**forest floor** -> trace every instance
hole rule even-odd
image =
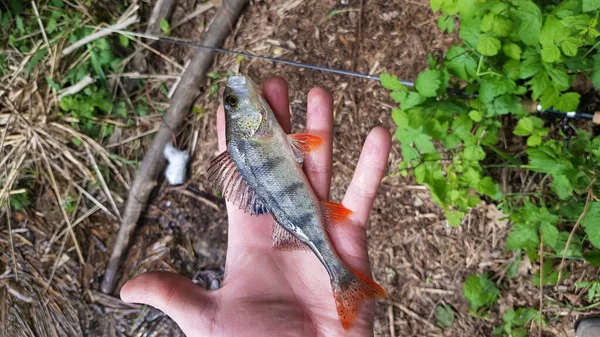
[[[450,227],[424,187],[394,173],[400,160],[399,145],[395,142],[389,162],[389,174],[384,178],[369,221],[368,244],[374,278],[388,291],[390,299],[376,303],[375,336],[490,336],[492,329],[502,324],[502,313],[509,308],[540,306],[540,291],[530,282],[537,269],[525,258],[518,265],[517,276],[505,283],[500,300],[486,319],[475,319],[461,291],[465,280],[470,274],[490,271],[498,282],[506,277],[507,269],[515,259],[515,252],[504,251],[504,239],[510,226],[495,206],[483,203],[469,213],[461,227]],[[381,125],[395,131],[390,112],[395,105],[377,81],[347,77],[252,59],[240,60],[233,56],[219,55],[201,96],[195,104],[197,112],[189,119],[178,146],[193,149],[189,185],[207,197],[198,197],[160,182],[136,230],[133,243],[120,274],[118,287],[134,276],[149,270],[168,270],[188,276],[201,286],[210,287],[221,282],[227,244],[227,220],[224,203],[216,197],[206,178],[208,163],[216,154],[216,113],[220,90],[228,71],[249,73],[258,83],[271,76],[281,76],[289,82],[293,130],[303,130],[305,123],[306,94],[316,85],[328,88],[334,96],[334,141],[332,201],[341,200],[350,181],[365,137],[373,127]],[[85,257],[85,264],[80,262],[71,243],[62,248],[53,224],[61,221],[61,213],[43,201],[52,190],[40,189],[28,212],[12,214],[13,239],[4,228],[0,234],[1,262],[9,270],[13,262],[11,242],[17,255],[17,264],[26,271],[20,279],[12,279],[9,271],[0,278],[8,287],[0,287],[1,317],[10,336],[56,335],[44,322],[63,322],[61,329],[69,335],[109,336],[177,336],[181,333],[173,321],[156,309],[121,303],[117,294],[107,295],[100,292],[99,287],[119,225],[117,221],[98,212],[82,221],[75,232]],[[425,0],[323,1],[251,1],[226,43],[227,48],[335,68],[348,69],[371,74],[390,72],[405,80],[412,80],[427,67],[427,54],[440,57],[456,39],[455,35],[443,34],[437,27],[437,20]],[[129,160],[140,160],[151,137],[142,137],[158,125],[159,119],[150,115],[132,128],[126,128],[108,142],[123,143],[109,151]],[[152,54],[148,57],[149,73],[169,75],[178,74],[195,51],[187,47],[161,43],[153,45],[163,56]],[[543,336],[575,336],[572,327],[577,313],[560,306],[546,306],[542,309],[549,323],[543,330]],[[216,12],[216,6],[172,30],[171,35],[198,41]],[[171,88],[176,79],[164,79],[159,82],[149,82],[145,89],[151,106],[164,108],[169,102],[161,85]],[[558,303],[580,304],[581,295],[566,287],[548,290],[544,296]],[[441,329],[436,324],[434,310],[440,304],[450,305],[456,314],[452,327]],[[195,0],[179,0],[170,22],[178,22],[202,3]],[[597,271],[568,264],[572,280]],[[126,191],[115,189],[116,203],[123,208]],[[143,2],[141,16],[146,18],[154,1]],[[123,179],[130,183],[133,169]],[[139,136],[134,143],[122,141]]]

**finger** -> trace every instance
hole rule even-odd
[[[273,77],[268,79],[267,79],[263,85],[263,96],[269,104],[283,129],[287,133],[291,133],[291,124],[289,106],[288,85],[286,81],[279,77]]]
[[[225,114],[223,105],[222,104],[218,106],[217,115],[217,126],[218,144],[219,152],[221,152],[225,151],[226,147],[225,126]]]
[[[120,294],[122,301],[130,303],[140,303],[152,306],[159,309],[175,320],[180,327],[188,336],[195,335],[203,335],[208,332],[208,324],[212,319],[211,315],[216,311],[213,304],[206,291],[195,284],[190,280],[180,275],[166,272],[149,272],[141,275],[127,282],[122,288]]]
[[[322,200],[327,200],[329,197],[331,177],[332,157],[333,108],[333,98],[329,91],[323,88],[316,87],[309,92],[307,101],[307,124],[306,129],[308,133],[321,137],[324,143],[321,146],[309,154],[304,163],[304,169],[307,174],[307,177],[316,194]]]
[[[391,143],[391,136],[388,130],[382,127],[377,127],[370,132],[363,146],[358,164],[343,201],[344,205],[353,211],[352,218],[355,222],[365,228],[380,182],[387,170],[387,163],[390,151]]]

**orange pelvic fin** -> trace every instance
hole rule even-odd
[[[302,162],[302,161],[306,155],[315,150],[321,145],[322,145],[323,141],[320,137],[307,133],[298,133],[294,134],[289,134],[288,139],[295,153],[298,162]]]
[[[352,280],[347,284],[341,284],[334,287],[333,292],[339,318],[343,328],[347,331],[352,327],[356,320],[360,304],[365,300],[383,298],[388,298],[386,291],[378,284],[369,277],[355,270],[351,270],[354,274]]]
[[[348,209],[341,204],[329,201],[322,201],[323,209],[326,222],[331,224],[332,223],[340,222],[348,218],[354,212]]]

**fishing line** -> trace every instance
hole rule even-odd
[[[327,72],[366,79],[380,81],[379,76],[346,70],[333,68],[287,60],[279,58],[259,55],[247,52],[237,51],[227,49],[213,46],[204,45],[197,42],[184,39],[164,36],[159,36],[112,28],[99,27],[86,25],[86,27],[108,32],[118,33],[127,36],[138,37],[161,42],[166,42],[174,44],[187,46],[199,49],[204,49],[222,53],[252,58],[308,69]],[[540,113],[552,115],[568,119],[574,119],[593,120],[595,124],[600,124],[600,112],[592,114],[577,111],[571,112],[566,112],[550,109],[541,109],[541,106],[536,104],[531,110]],[[468,94],[461,90],[448,88],[448,93],[458,96],[462,96],[470,98],[474,98],[478,96],[477,94]],[[415,83],[410,81],[403,80],[399,80],[401,84],[410,87],[415,87]]]

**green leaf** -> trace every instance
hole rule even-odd
[[[493,26],[492,31],[496,36],[503,37],[510,35],[512,31],[513,25],[513,21],[501,15],[497,15],[493,23]]]
[[[476,122],[480,122],[482,119],[482,115],[480,111],[475,110],[471,110],[468,115],[472,120]]]
[[[495,285],[489,278],[487,273],[483,273],[482,275],[471,275],[466,281],[463,288],[463,296],[469,301],[471,312],[475,314],[479,313],[481,309],[488,309],[498,300],[500,293]]]
[[[380,77],[381,85],[385,88],[392,91],[406,91],[407,89],[400,81],[396,75],[392,75],[387,73],[384,73],[380,75]]]
[[[119,42],[122,46],[127,48],[129,45],[129,38],[127,36],[123,35],[119,35],[118,38],[119,38]]]
[[[579,46],[578,39],[574,38],[569,38],[564,40],[561,44],[561,49],[563,53],[567,56],[576,56]]]
[[[553,67],[549,67],[546,69],[548,73],[552,79],[554,86],[557,90],[562,91],[569,89],[571,85],[570,80],[565,67],[561,65],[554,65]]]
[[[540,98],[540,103],[542,106],[542,108],[547,109],[554,106],[558,102],[560,95],[558,91],[555,88],[549,87],[545,89]]]
[[[511,58],[516,60],[520,60],[521,55],[522,51],[518,44],[510,43],[509,44],[505,44],[503,47],[503,51],[505,55]]]
[[[561,111],[567,112],[571,112],[576,110],[579,104],[580,98],[580,94],[575,92],[570,92],[563,94],[554,105],[554,108]]]
[[[481,102],[492,102],[495,97],[508,93],[510,93],[515,89],[516,85],[514,81],[505,78],[501,78],[496,76],[483,76],[480,81],[480,86],[479,93]]]
[[[538,54],[533,56],[526,57],[521,63],[520,68],[520,78],[523,79],[529,78],[535,75],[540,71],[544,70],[544,67]]]
[[[600,7],[600,0],[583,0],[582,3],[582,8],[583,12],[590,12],[596,10],[598,10]]]
[[[506,242],[506,249],[512,250],[521,249],[536,249],[539,245],[539,235],[536,227],[518,223],[513,226],[507,237]]]
[[[586,213],[581,222],[581,226],[584,228],[589,240],[596,248],[600,248],[600,202],[590,202],[588,209]]]
[[[454,311],[451,306],[447,305],[438,305],[434,310],[434,314],[436,318],[437,325],[442,328],[446,328],[452,326],[455,318]]]
[[[400,103],[403,109],[409,109],[411,108],[419,105],[426,101],[426,97],[424,97],[420,95],[416,92],[411,91],[409,92],[408,92],[405,98]]]
[[[550,46],[545,46],[543,47],[541,52],[542,60],[545,62],[552,63],[560,60],[561,59],[561,55],[560,51],[558,47],[554,45],[548,45]]]
[[[36,53],[31,59],[27,65],[25,69],[25,78],[28,78],[30,73],[39,62],[47,55],[48,51],[47,49],[43,49],[36,52]]]
[[[484,159],[485,157],[485,153],[481,146],[475,145],[477,144],[473,144],[465,147],[463,153],[463,157],[465,160],[472,161],[480,161]]]
[[[17,15],[16,18],[16,24],[17,28],[21,33],[25,33],[25,30],[23,20],[21,17],[22,16]]]
[[[477,46],[479,41],[480,35],[480,26],[481,20],[479,16],[474,16],[470,17],[461,17],[460,23],[459,34],[466,46],[472,48]]]
[[[436,70],[426,70],[418,75],[416,81],[415,86],[420,95],[427,97],[433,97],[437,96],[437,91],[440,87],[441,83],[441,75],[440,71]]]
[[[432,153],[436,152],[435,148],[429,136],[425,134],[420,134],[414,141],[415,145],[421,153]]]
[[[163,17],[160,21],[160,27],[162,32],[166,35],[170,35],[171,31],[170,25],[168,21],[164,18]]]
[[[585,252],[582,255],[585,260],[594,266],[599,267],[600,267],[600,250],[593,249],[593,250]]]
[[[573,192],[573,188],[570,181],[565,174],[553,174],[551,187],[555,191],[557,195],[561,200],[565,200],[571,197],[571,195]]]
[[[548,223],[542,223],[540,226],[540,231],[544,236],[544,242],[551,247],[555,246],[556,245],[559,234],[559,232],[555,225]]]
[[[597,54],[593,56],[593,67],[591,79],[592,79],[592,83],[594,87],[596,90],[600,90],[600,54]]]
[[[486,34],[482,34],[479,39],[479,42],[477,46],[477,51],[479,51],[482,55],[487,56],[493,56],[497,54],[500,49],[501,45],[501,41],[494,37]]]
[[[549,77],[545,71],[541,71],[534,76],[528,83],[532,91],[532,97],[534,100],[539,98],[543,94],[546,89],[552,85]]]
[[[541,145],[542,141],[542,136],[536,134],[528,137],[527,142],[527,146],[531,147],[535,147]]]
[[[520,119],[519,120],[513,132],[514,135],[521,136],[528,136],[534,133],[534,123],[533,118],[535,117],[525,117]]]
[[[500,198],[501,194],[499,186],[493,181],[491,177],[485,177],[478,182],[477,191],[481,194],[482,194],[486,195],[495,200]]]
[[[452,33],[454,30],[455,25],[454,18],[453,16],[447,15],[445,16],[440,16],[438,19],[438,28],[443,31],[447,31],[448,33]]]
[[[516,0],[517,8],[513,10],[513,15],[521,19],[517,31],[517,33],[523,43],[533,46],[538,44],[538,40],[542,25],[542,14],[538,6],[530,0]]]
[[[449,50],[446,55],[446,60],[444,64],[452,74],[463,80],[466,80],[470,77],[476,77],[477,61],[473,57],[470,52],[459,46],[452,46]]]
[[[518,60],[510,59],[503,66],[506,76],[510,79],[514,80],[519,78],[520,74],[520,63]]]

